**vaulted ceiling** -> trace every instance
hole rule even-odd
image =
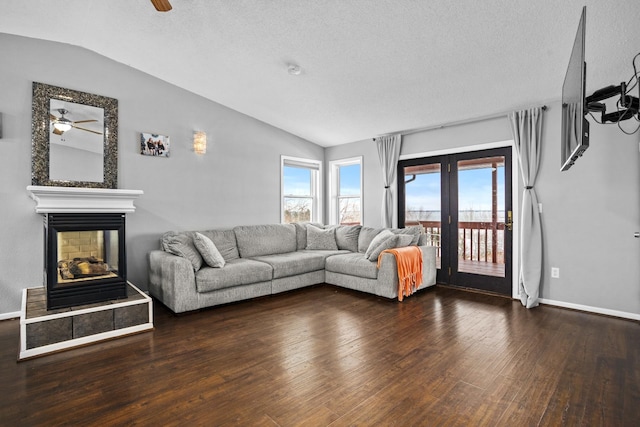
[[[5,0],[0,7],[0,32],[56,41],[84,47],[325,147],[366,139],[377,135],[459,121],[559,100],[566,67],[583,5],[587,5],[586,57],[588,64],[587,89],[592,90],[629,79],[633,72],[631,60],[640,50],[640,3],[636,0],[469,0],[447,1],[417,0],[171,0],[173,11],[158,13],[149,0],[66,0],[58,3],[45,0]],[[290,63],[302,67],[299,75],[290,75],[287,70]]]

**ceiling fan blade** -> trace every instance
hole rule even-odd
[[[54,127],[52,131],[52,132],[57,135],[61,135],[65,132],[63,132],[58,129]]]
[[[56,116],[50,113],[50,120],[57,121],[59,118]]]
[[[75,124],[82,123],[94,122],[97,122],[98,120],[93,119],[91,120],[84,120],[76,121],[72,122]]]
[[[73,125],[71,126],[75,129],[76,129],[85,131],[100,135],[102,135],[102,132],[92,131],[94,130],[87,129]]]
[[[166,12],[172,10],[172,7],[168,0],[151,0],[152,3],[158,12]]]

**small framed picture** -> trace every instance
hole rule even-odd
[[[140,138],[140,153],[143,155],[161,157],[169,157],[170,149],[170,140],[169,136],[142,132]]]

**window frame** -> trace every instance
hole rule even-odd
[[[280,222],[285,224],[285,198],[312,198],[311,217],[309,221],[323,223],[322,178],[323,161],[318,160],[282,155],[281,154],[280,171],[281,182],[280,201],[280,205],[281,215]],[[310,186],[311,194],[302,196],[301,195],[285,194],[284,183],[284,175],[285,167],[294,167],[305,168],[310,171]]]
[[[363,163],[363,156],[358,156],[354,157],[329,161],[330,179],[330,224],[334,225],[338,225],[340,216],[339,212],[340,200],[342,198],[360,198],[360,225],[364,224],[364,202],[363,179],[364,166]],[[358,196],[350,195],[340,196],[340,167],[345,166],[349,166],[359,164],[360,166],[360,192]]]

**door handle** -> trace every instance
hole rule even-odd
[[[510,209],[507,213],[507,221],[505,222],[505,226],[507,230],[512,231],[513,229],[513,215],[511,210]]]

